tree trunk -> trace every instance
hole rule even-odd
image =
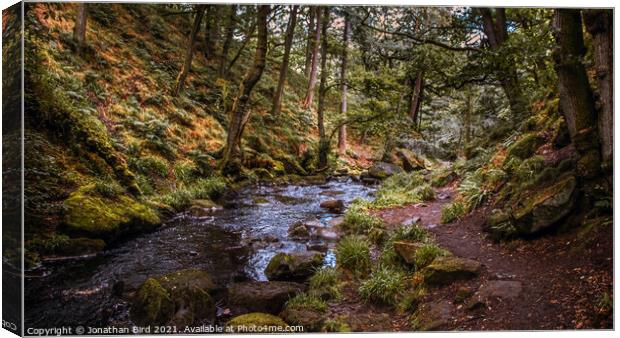
[[[320,142],[318,158],[319,158],[318,165],[319,168],[325,168],[327,165],[329,150],[329,141],[326,137],[324,123],[325,98],[327,89],[327,76],[328,72],[327,67],[327,51],[328,47],[327,30],[329,22],[329,7],[324,7],[322,20],[320,20],[321,16],[320,12],[317,12],[317,22],[321,22],[321,71],[317,112],[318,120],[318,127]]]
[[[228,56],[230,48],[234,35],[236,24],[237,5],[231,5],[230,8],[229,16],[225,32],[225,38],[224,42],[222,46],[222,52],[220,57],[220,61],[219,72],[220,76],[224,76],[226,72],[228,60]]]
[[[598,131],[600,139],[601,149],[601,157],[606,171],[611,172],[613,164],[613,54],[613,14],[612,10],[604,9],[590,9],[584,10],[583,15],[587,30],[593,37],[594,57],[600,104],[600,108],[598,118]]]
[[[190,70],[193,57],[193,51],[196,38],[205,10],[205,5],[196,5],[196,11],[197,11],[196,15],[190,35],[186,52],[186,55],[181,69],[172,92],[172,96],[178,96],[178,95],[182,88],[189,71]]]
[[[321,7],[316,7],[316,16],[317,28],[314,37],[312,41],[312,60],[311,65],[307,92],[302,105],[303,109],[308,109],[311,105],[313,101],[315,88],[316,87],[318,67],[319,57],[319,48],[321,37],[321,30],[318,26],[321,21]]]
[[[581,61],[586,51],[583,39],[580,9],[556,9],[554,20],[554,33],[557,45],[553,53],[558,81],[561,109],[565,117],[571,139],[579,156],[577,170],[579,175],[584,178],[592,178],[598,174],[600,167],[600,156],[596,124],[597,124],[594,102],[585,67]]]
[[[418,119],[418,114],[420,109],[422,98],[424,87],[424,74],[420,72],[417,76],[415,80],[411,98],[409,116],[415,124]]]
[[[297,18],[298,5],[292,6],[286,32],[283,59],[280,68],[279,78],[277,88],[273,99],[272,108],[272,115],[275,116],[279,115],[281,108],[281,104],[284,87],[287,75],[291,48],[292,46]]]
[[[467,88],[465,91],[465,96],[466,94],[465,101],[466,105],[465,109],[465,113],[463,121],[464,127],[463,129],[464,141],[463,147],[465,150],[470,143],[471,141],[471,127],[473,111],[472,95],[471,88]]]
[[[524,96],[520,86],[517,72],[514,63],[510,62],[503,62],[494,65],[500,83],[509,102],[510,108],[516,122],[519,123],[525,118],[527,110],[527,101]],[[505,12],[505,8],[497,8],[493,11],[488,8],[478,8],[483,18],[483,29],[489,43],[490,49],[496,51],[502,47],[508,38],[506,19]]]
[[[348,14],[345,12],[344,19],[344,27],[343,38],[344,46],[342,54],[341,73],[341,91],[342,96],[341,100],[340,113],[343,118],[346,118],[347,112],[347,94],[348,90],[347,77],[348,55],[348,51],[350,43],[350,20]],[[340,126],[338,134],[338,149],[341,154],[345,154],[347,145],[346,142],[347,136],[346,123]]]
[[[231,60],[229,64],[225,73],[228,74],[237,61],[238,59],[241,55],[247,44],[250,40],[252,35],[256,29],[256,21],[250,28],[244,38],[244,39],[235,55]]]
[[[216,59],[216,54],[219,32],[219,6],[215,5],[207,5],[206,23],[205,28],[206,28],[205,37],[205,59],[210,60]]]
[[[316,33],[316,28],[317,30],[318,25],[316,25],[315,20],[316,8],[312,6],[308,7],[309,11],[308,34],[306,46],[305,64],[304,73],[305,77],[309,76],[311,67],[312,60],[313,42],[313,37]]]
[[[85,37],[87,25],[88,7],[86,3],[77,3],[77,11],[74,29],[73,34],[74,39],[76,42],[79,52],[81,52],[85,45],[86,41],[86,37]]]
[[[241,147],[241,139],[244,128],[248,121],[249,117],[248,105],[253,88],[260,79],[264,70],[266,64],[267,44],[267,17],[270,10],[270,5],[261,5],[258,10],[257,16],[258,39],[253,64],[246,74],[239,89],[239,93],[233,104],[229,113],[230,119],[226,145],[224,149],[223,158],[221,166],[223,173],[235,175],[239,173],[242,164]]]

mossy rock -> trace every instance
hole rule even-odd
[[[285,172],[291,174],[295,174],[303,176],[307,176],[308,172],[303,168],[299,162],[294,156],[286,154],[280,153],[272,157],[276,160],[280,162]],[[275,170],[280,168],[274,167]]]
[[[535,133],[526,134],[521,138],[512,144],[507,150],[506,161],[513,158],[525,159],[531,157],[536,151],[539,147],[545,143],[545,139],[541,136]]]
[[[439,174],[434,175],[431,181],[431,186],[436,187],[442,187],[452,182],[458,178],[458,176],[455,172],[450,170],[451,171],[444,171],[437,173]]]
[[[244,333],[271,333],[284,332],[284,328],[289,325],[281,319],[281,318],[271,314],[255,312],[234,317],[226,323],[227,332]]]
[[[514,208],[512,214],[518,231],[523,234],[533,234],[548,228],[556,223],[571,212],[576,202],[577,196],[577,182],[575,176],[569,175],[560,179],[556,182],[536,192],[529,192],[524,196],[519,205]]]
[[[368,174],[371,178],[380,179],[384,179],[393,175],[403,172],[403,169],[397,165],[385,162],[377,162],[372,165],[368,170]]]
[[[432,263],[420,271],[427,285],[445,285],[460,280],[464,280],[472,278],[478,275],[481,270],[481,264],[477,261],[469,259],[452,256],[441,256],[434,259]]]
[[[509,213],[503,210],[495,209],[486,217],[484,229],[485,231],[489,232],[493,239],[497,240],[508,239],[515,237],[517,235],[518,231],[514,224],[514,221]]]
[[[421,305],[412,316],[412,327],[414,330],[425,331],[433,331],[442,329],[445,325],[449,324],[452,318],[452,314],[454,311],[454,307],[448,300],[435,303],[426,303]]]
[[[407,241],[395,241],[393,244],[395,252],[408,264],[416,264],[416,254],[418,250],[424,246],[423,244],[417,242]]]
[[[402,164],[403,169],[407,172],[424,169],[426,168],[425,164],[424,159],[419,158],[416,154],[409,150],[404,148],[396,150],[396,154],[400,160]]]
[[[304,328],[303,331],[306,332],[319,332],[323,326],[326,319],[326,313],[314,309],[308,308],[287,308],[279,314],[286,322],[292,325],[300,325]]]
[[[306,290],[306,286],[298,283],[278,281],[261,282],[257,281],[233,283],[228,289],[228,304],[236,313],[251,312],[264,312],[273,314],[277,314],[281,312],[285,303],[298,294]]]
[[[104,241],[100,239],[82,238],[70,238],[68,242],[60,246],[55,252],[57,254],[70,256],[74,256],[94,254],[103,251],[106,245]]]
[[[323,262],[323,254],[315,251],[305,251],[307,252],[291,253],[278,253],[271,259],[265,270],[265,274],[269,280],[299,281],[303,281],[311,277],[316,270],[322,266]]]
[[[310,233],[308,228],[307,228],[303,222],[299,221],[294,223],[289,227],[288,232],[289,236],[295,238],[308,238],[310,237]]]
[[[64,202],[64,220],[68,231],[94,238],[102,238],[108,241],[115,240],[118,236],[133,233],[137,233],[153,229],[161,223],[160,219],[156,211],[150,207],[137,201],[130,197],[122,195],[114,200],[88,194],[92,187],[84,187],[72,193]]]
[[[130,312],[133,320],[140,325],[162,325],[171,324],[182,326],[195,324],[205,320],[211,320],[215,318],[216,311],[215,303],[210,294],[217,289],[206,272],[194,269],[189,269],[168,274],[156,279],[150,278],[141,285],[134,296]]]

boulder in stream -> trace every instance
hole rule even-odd
[[[322,266],[323,262],[323,254],[316,251],[307,251],[305,252],[287,253],[281,252],[275,255],[270,261],[265,271],[267,278],[272,281],[276,280],[285,281],[304,281],[313,275],[316,270]]]
[[[206,320],[210,321],[214,319],[216,314],[215,302],[209,293],[216,291],[216,287],[206,272],[195,269],[189,269],[168,274],[158,278],[149,278],[139,287],[134,296],[130,312],[132,320],[140,325],[165,325],[172,324],[180,326],[192,325]]]
[[[345,205],[343,200],[327,200],[320,203],[320,207],[326,209],[330,212],[335,213],[342,213],[344,210]]]
[[[235,313],[262,312],[273,314],[280,313],[285,303],[296,295],[306,290],[306,286],[302,284],[292,282],[274,281],[249,281],[247,282],[235,283],[230,286],[228,290],[228,304]]]

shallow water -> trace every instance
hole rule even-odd
[[[26,327],[49,327],[63,325],[103,326],[108,325],[131,325],[128,313],[128,305],[124,298],[148,278],[183,269],[196,268],[208,271],[216,283],[223,285],[240,280],[266,280],[263,272],[269,261],[278,252],[307,251],[308,240],[291,239],[288,235],[288,228],[294,222],[309,219],[317,219],[326,227],[328,221],[337,216],[319,208],[322,201],[341,198],[347,204],[357,197],[370,198],[374,188],[348,180],[335,180],[322,185],[256,186],[242,190],[235,201],[227,201],[228,208],[216,211],[205,217],[194,217],[187,213],[179,213],[156,231],[119,244],[97,257],[77,262],[49,263],[38,269],[27,273],[26,284]],[[323,242],[327,248],[325,259],[326,266],[336,264],[333,249],[334,243]],[[312,239],[314,245],[322,240]],[[331,191],[332,196],[324,194]]]

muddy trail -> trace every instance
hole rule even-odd
[[[444,205],[451,202],[456,194],[452,185],[436,190],[437,199],[429,202],[385,209],[377,212],[392,229],[419,218],[419,224],[433,234],[438,245],[457,256],[478,261],[482,266],[480,274],[474,278],[428,289],[428,294],[419,301],[418,308],[426,308],[424,320],[427,329],[444,331],[458,330],[552,330],[598,328],[613,329],[612,315],[602,310],[605,300],[604,295],[613,295],[613,229],[611,225],[599,228],[583,236],[576,230],[558,234],[549,234],[533,239],[521,239],[505,242],[494,242],[483,230],[484,220],[493,207],[488,204],[449,224],[440,224],[441,210]],[[342,301],[331,304],[330,316],[350,316],[349,323],[353,330],[380,331],[417,330],[412,325],[410,311],[402,312],[390,307],[370,304],[359,300],[356,287],[347,287]]]

